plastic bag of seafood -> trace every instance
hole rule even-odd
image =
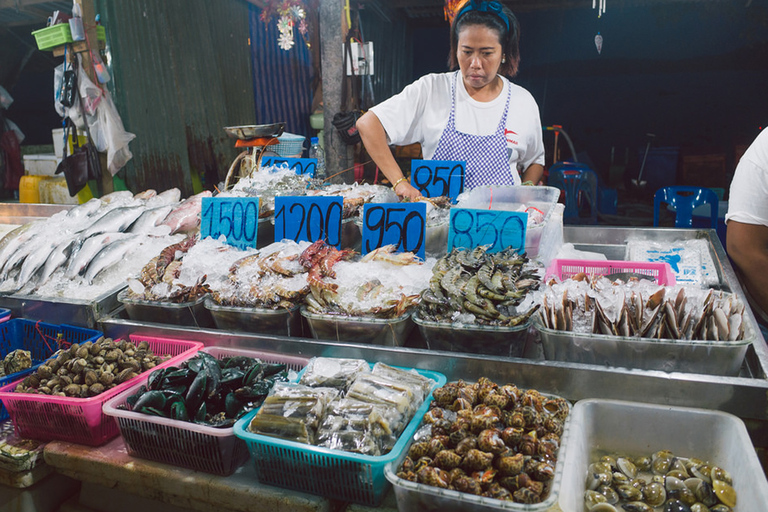
[[[540,311],[533,318],[533,324],[540,338],[545,358],[549,360],[638,369],[734,376],[739,374],[748,346],[758,336],[750,316],[744,314],[745,306],[731,293],[688,286],[663,287],[646,280],[612,281],[602,277],[581,280],[571,279],[549,285],[542,293]]]
[[[701,510],[716,510],[763,511],[768,501],[768,483],[743,422],[735,416],[720,411],[599,399],[590,399],[577,402],[573,409],[567,450],[564,457],[564,473],[559,499],[560,509],[564,512],[582,512],[590,509],[604,511],[625,510],[656,510],[659,503],[671,502],[669,510],[694,510],[695,503],[706,504]],[[614,470],[610,483],[599,484],[605,465]],[[639,478],[645,481],[639,494],[621,481],[639,483]],[[635,500],[632,505],[627,505],[627,497]],[[661,486],[654,482],[660,479],[665,483]]]
[[[410,395],[418,395],[425,385],[421,378],[429,382],[429,393],[410,419],[404,423],[402,413],[395,407],[389,407],[367,392],[370,388],[358,389],[355,399],[348,396],[341,401],[333,401],[325,408],[326,414],[317,427],[317,439],[325,446],[316,446],[251,432],[249,426],[259,413],[251,412],[235,424],[235,435],[245,440],[255,462],[257,478],[262,483],[319,495],[347,502],[375,506],[380,503],[389,487],[383,473],[385,465],[399,456],[420,422],[432,399],[431,389],[445,383],[445,376],[437,372],[417,369],[391,367],[378,369],[379,375],[369,372],[358,374],[367,377],[374,376],[382,380],[384,374],[393,375],[398,371],[411,374],[415,372],[416,376],[404,375],[405,382],[411,384]],[[403,387],[402,383],[390,381],[390,387]],[[401,435],[397,435],[397,423],[403,424]],[[347,452],[341,449],[355,449],[366,453]],[[394,391],[386,396],[391,398],[398,393]],[[324,389],[299,386],[304,389]],[[377,449],[381,454],[373,456]]]
[[[349,386],[357,377],[361,373],[370,371],[369,365],[365,360],[359,359],[331,358],[323,357],[316,357],[311,359],[309,363],[302,373],[299,383],[311,387],[334,387],[346,392]]]
[[[421,424],[403,454],[385,467],[385,476],[393,484],[399,511],[438,511],[442,512],[510,510],[531,511],[555,510],[565,466],[559,458],[566,451],[569,443],[570,405],[565,399],[533,390],[521,389],[512,384],[500,386],[484,377],[474,383],[452,382],[434,391],[434,399]]]
[[[135,385],[106,402],[103,407],[104,414],[115,418],[125,442],[128,452],[132,456],[219,475],[230,475],[249,458],[248,448],[244,442],[236,437],[232,426],[224,427],[182,420],[174,417],[189,416],[188,401],[184,401],[183,414],[179,415],[176,400],[158,409],[164,413],[169,412],[171,417],[138,412],[129,402],[154,377],[150,374]],[[181,366],[203,353],[208,354],[229,370],[223,370],[222,379],[232,382],[233,369],[252,369],[255,362],[263,368],[267,365],[280,365],[291,371],[299,371],[307,365],[308,359],[298,356],[228,347],[203,347],[198,354],[190,354],[176,366]],[[250,383],[226,384],[221,386],[239,386],[233,392],[240,404],[266,392],[260,384],[268,381],[256,378],[251,382],[252,371],[240,375]],[[160,377],[166,385],[155,385],[154,389],[176,385],[180,377],[178,369],[168,369]],[[206,402],[216,402],[221,395],[207,398]],[[151,400],[144,402],[157,409],[158,404]],[[208,413],[212,414],[214,407],[208,407]],[[213,419],[215,424],[219,417],[218,413]],[[189,392],[191,385],[184,391]]]
[[[150,366],[155,369],[170,367],[190,354],[197,352],[204,345],[199,342],[135,335],[131,333],[128,340],[99,339],[89,345],[87,341],[81,346],[76,343],[38,368],[37,382],[32,382],[33,375],[0,387],[0,398],[8,411],[20,436],[41,440],[60,440],[97,447],[119,434],[119,430],[115,420],[103,414],[102,407],[106,401],[133,385]],[[46,389],[39,385],[56,378],[62,390],[61,394],[46,394]],[[80,374],[84,375],[85,384],[75,384],[73,379]],[[120,365],[117,361],[129,365],[115,374]],[[101,367],[105,364],[114,368],[107,372]],[[90,354],[90,350],[95,350],[97,355]],[[105,344],[114,348],[104,349]],[[98,357],[105,359],[100,364]]]

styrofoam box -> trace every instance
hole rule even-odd
[[[736,507],[739,512],[765,512],[768,499],[768,483],[744,424],[737,416],[718,411],[608,400],[590,399],[577,402],[572,411],[568,446],[564,460],[565,466],[559,501],[562,512],[581,512],[585,510],[583,497],[588,466],[594,454],[606,452],[632,456],[649,455],[665,448],[682,457],[696,457],[721,467],[731,474],[738,497]]]
[[[23,155],[23,164],[26,174],[30,175],[45,176],[54,176],[57,167],[61,159],[54,154],[40,154],[36,155]]]
[[[52,136],[55,156],[59,158],[63,158],[64,138],[64,128],[52,129]]]

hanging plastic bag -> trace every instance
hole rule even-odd
[[[88,77],[82,65],[82,57],[78,54],[78,64],[79,68],[78,73],[78,87],[85,112],[88,115],[94,115],[98,108],[103,96],[103,92],[101,88],[94,84]]]
[[[103,135],[107,143],[107,163],[109,171],[113,176],[133,157],[128,147],[130,141],[134,139],[135,135],[125,130],[120,115],[115,107],[109,92],[105,90],[102,100],[99,105],[98,112],[98,120],[99,128]],[[91,132],[93,137],[93,126]]]

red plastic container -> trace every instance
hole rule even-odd
[[[118,426],[114,418],[103,413],[102,406],[106,401],[145,378],[148,372],[143,373],[97,396],[86,398],[76,398],[24,393],[16,393],[14,390],[22,378],[0,388],[0,397],[8,412],[19,436],[43,441],[58,440],[93,446],[99,446],[119,434]],[[155,369],[174,365],[203,347],[203,343],[190,341],[134,335],[130,335],[129,341],[137,345],[142,341],[147,341],[152,352],[157,355],[171,355],[169,359],[154,368]]]
[[[555,275],[561,279],[566,279],[580,273],[604,276],[619,273],[633,273],[646,275],[654,278],[659,285],[675,286],[676,282],[675,274],[667,262],[644,262],[609,260],[598,261],[594,260],[554,259],[547,269],[545,280]]]

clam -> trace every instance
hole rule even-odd
[[[691,511],[692,512],[710,512],[710,509],[704,504],[700,502],[697,502],[690,507]]]
[[[696,477],[708,483],[712,483],[711,475],[713,467],[705,462],[701,464],[692,466],[690,469],[691,474]]]
[[[666,500],[666,488],[661,484],[656,482],[652,482],[643,488],[643,498],[646,503],[653,507],[661,506]]]
[[[618,494],[611,486],[603,485],[598,487],[597,491],[605,497],[607,502],[613,505],[617,504],[621,500]]]
[[[623,509],[628,512],[653,512],[653,507],[641,501],[632,501],[622,505]]]
[[[717,466],[713,466],[711,469],[710,474],[712,481],[719,480],[731,485],[733,484],[732,478],[729,472]]]
[[[651,472],[651,459],[646,456],[635,458],[634,463],[639,472]]]
[[[632,479],[637,476],[637,468],[635,464],[627,458],[621,457],[616,460],[616,465],[620,472],[627,476],[628,478]]]
[[[691,512],[690,507],[681,501],[674,499],[670,499],[665,502],[663,508],[663,512]]]
[[[615,489],[618,494],[623,500],[630,501],[638,501],[642,499],[642,492],[634,486],[627,484],[622,484],[615,487]]]
[[[721,480],[713,480],[712,487],[717,497],[722,503],[731,508],[735,507],[737,498],[735,489],[729,484]]]

